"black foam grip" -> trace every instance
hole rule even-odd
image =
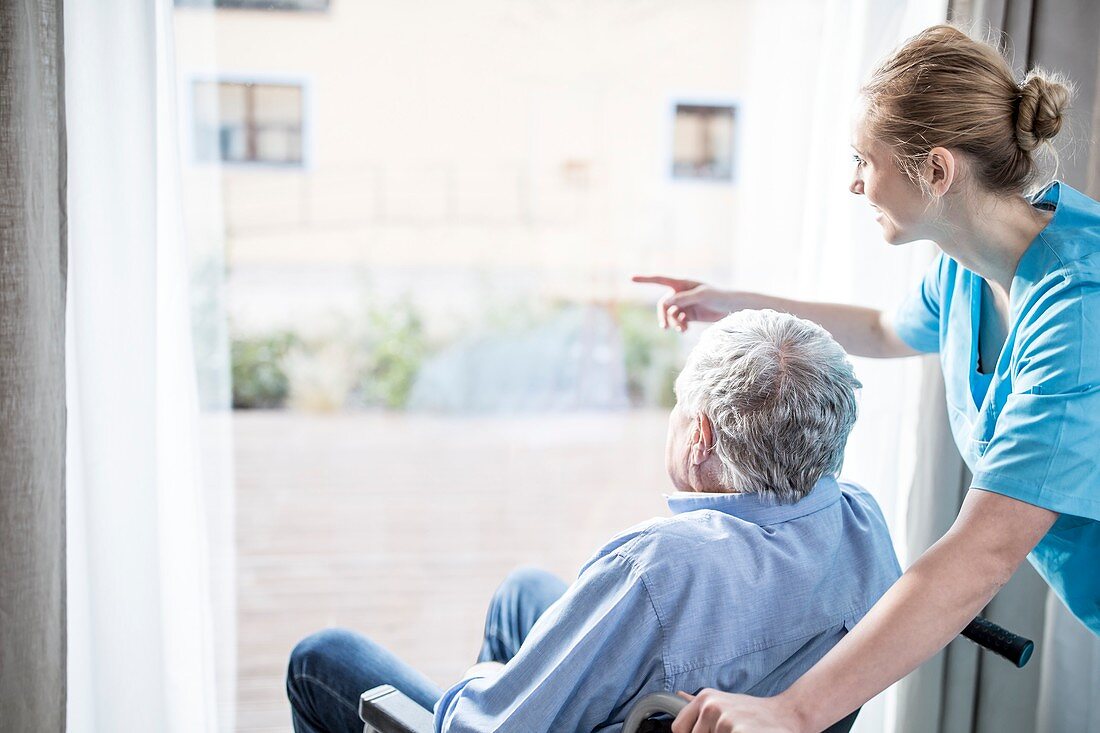
[[[1015,634],[992,622],[982,617],[977,617],[962,631],[962,635],[1013,663],[1018,668],[1022,668],[1031,657],[1034,650],[1034,643],[1030,640]]]

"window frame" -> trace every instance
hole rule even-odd
[[[324,3],[324,7],[263,7],[248,3],[277,2],[279,0],[173,0],[173,8],[203,9],[218,10],[244,11],[281,12],[326,13],[331,10],[332,0],[319,0]]]
[[[187,126],[187,159],[191,165],[202,167],[217,166],[233,170],[270,172],[275,171],[298,172],[312,171],[314,167],[314,139],[312,122],[315,112],[313,93],[313,78],[309,75],[272,72],[218,71],[210,72],[193,71],[180,75],[184,87],[180,92],[179,99],[183,100],[182,119]],[[301,89],[301,161],[297,163],[282,163],[266,161],[244,161],[206,160],[199,158],[195,122],[194,91],[196,83],[215,83],[296,86]]]
[[[726,95],[712,94],[677,94],[669,97],[665,106],[663,137],[661,148],[663,152],[660,161],[663,177],[668,183],[683,186],[731,187],[737,184],[739,179],[741,132],[743,126],[745,107],[739,98]],[[730,179],[692,177],[688,178],[676,176],[674,170],[675,157],[674,141],[677,107],[726,107],[733,110],[733,129],[730,156]]]

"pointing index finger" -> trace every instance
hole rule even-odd
[[[633,282],[640,283],[656,284],[674,287],[682,281],[678,279],[661,276],[652,276],[634,275],[631,279]]]

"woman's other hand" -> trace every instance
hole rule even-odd
[[[633,282],[663,285],[669,289],[657,303],[658,324],[663,328],[673,327],[682,332],[686,330],[688,323],[692,321],[715,322],[737,309],[732,293],[714,288],[698,281],[658,276],[645,276],[637,275],[632,278]]]
[[[711,689],[704,689],[694,696],[681,692],[677,694],[690,702],[676,718],[672,726],[673,733],[798,733],[800,729],[798,718],[779,707],[777,698],[759,698],[746,695],[726,693]]]

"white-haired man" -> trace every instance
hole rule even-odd
[[[297,732],[357,731],[356,702],[361,691],[387,682],[435,712],[436,730],[450,732],[618,731],[632,702],[651,692],[714,688],[769,696],[784,689],[829,650],[896,580],[900,571],[882,514],[872,497],[857,486],[837,481],[846,441],[856,417],[858,383],[843,350],[822,328],[808,321],[772,311],[743,311],[723,319],[705,332],[676,382],[677,403],[670,416],[665,464],[677,492],[667,498],[673,516],[651,520],[619,534],[596,553],[570,587],[545,573],[528,570],[511,575],[490,605],[481,660],[464,678],[445,692],[366,638],[349,631],[329,630],[304,639],[292,653],[287,683]]]

